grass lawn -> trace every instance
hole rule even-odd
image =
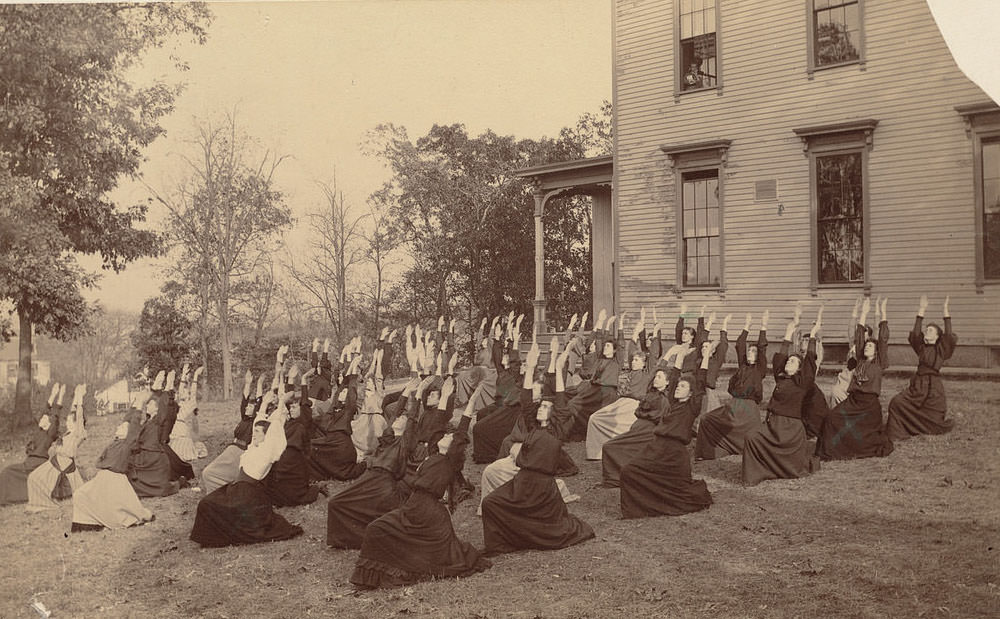
[[[683,516],[621,521],[618,490],[600,488],[600,462],[585,462],[582,442],[568,445],[582,473],[565,481],[583,499],[569,509],[594,527],[598,538],[562,551],[518,553],[496,557],[490,570],[465,579],[436,581],[402,589],[354,593],[348,581],[358,551],[331,550],[325,545],[326,501],[280,511],[307,533],[288,542],[203,550],[188,538],[200,492],[189,489],[171,497],[143,500],[158,516],[154,523],[130,530],[70,534],[72,502],[50,513],[29,514],[19,505],[0,509],[0,617],[37,617],[29,604],[34,595],[58,617],[305,617],[745,617],[1000,617],[1000,383],[946,380],[955,430],[949,435],[903,441],[888,458],[828,463],[810,479],[765,482],[750,489],[739,485],[740,458],[695,463],[693,474],[706,480],[715,502],[708,511]],[[213,458],[225,447],[237,418],[236,403],[206,403],[200,415],[202,434]],[[119,416],[91,419],[78,462],[88,479],[99,452],[107,445]],[[460,505],[452,518],[458,535],[482,547],[482,529],[472,499]],[[884,381],[883,404],[906,383],[895,377]],[[482,466],[469,463],[465,475],[478,485]],[[3,453],[3,467],[24,458],[19,450]],[[330,482],[331,493],[346,484]],[[194,463],[197,472],[211,460]]]

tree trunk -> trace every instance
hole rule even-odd
[[[220,320],[221,351],[223,368],[223,400],[230,400],[232,393],[232,377],[230,335],[227,315],[221,315]]]
[[[15,404],[14,411],[16,419],[21,420],[30,418],[32,413],[31,406],[32,384],[32,322],[26,318],[24,314],[19,312],[19,361],[16,385]]]

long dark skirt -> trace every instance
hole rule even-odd
[[[483,528],[485,551],[488,555],[524,549],[558,549],[567,547],[595,537],[593,529],[586,523],[569,513],[553,476],[530,470],[521,469],[514,478],[494,490],[482,502]]]
[[[755,401],[741,398],[733,398],[730,402],[704,415],[699,424],[694,456],[698,459],[712,459],[742,454],[746,437],[751,433],[760,429],[761,421],[758,405]]]
[[[0,474],[0,506],[28,502],[27,480],[28,475],[48,460],[42,456],[29,456],[21,463],[8,466]]]
[[[653,439],[656,423],[647,419],[639,418],[628,432],[606,442],[602,450],[602,469],[603,485],[610,487],[619,487],[621,470],[635,458],[643,454]]]
[[[917,435],[938,435],[950,432],[954,423],[952,419],[945,419],[947,404],[942,381],[939,375],[915,375],[911,378],[908,388],[895,396],[890,402],[888,409],[887,432],[890,440],[904,440]]]
[[[806,477],[820,468],[820,460],[813,455],[810,443],[806,439],[805,430],[801,419],[774,415],[770,415],[765,425],[759,430],[748,436],[745,442],[742,464],[742,478],[745,485],[755,485],[763,480]]]
[[[129,467],[128,477],[137,495],[141,498],[167,496],[174,494],[178,491],[178,485],[171,480],[172,473],[170,458],[161,444],[158,448],[141,450],[132,454]]]
[[[830,412],[826,398],[821,389],[814,384],[804,396],[801,414],[803,423],[807,438],[813,438],[818,437],[821,431],[824,421]]]
[[[195,475],[192,465],[181,458],[177,454],[169,445],[163,445],[163,449],[166,454],[170,464],[170,481],[176,481],[183,477],[188,480],[194,479]]]
[[[190,538],[204,547],[219,547],[290,539],[303,533],[302,527],[290,524],[283,516],[274,512],[267,492],[262,483],[252,479],[241,473],[238,480],[220,488],[202,498],[198,505],[194,524]]]
[[[400,506],[410,494],[410,488],[403,481],[394,479],[391,473],[383,469],[375,468],[368,470],[353,483],[328,500],[327,545],[339,548],[361,548],[366,527],[374,520]]]
[[[471,575],[489,568],[492,564],[475,548],[455,535],[448,509],[435,496],[420,490],[413,492],[402,506],[385,514],[369,524],[365,532],[358,560],[350,581],[359,587],[370,588],[400,586],[440,577],[458,577]]]
[[[618,397],[616,387],[603,386],[587,382],[581,384],[578,391],[569,402],[568,407],[573,417],[573,426],[568,431],[564,430],[564,435],[568,436],[568,440],[585,440],[590,416],[598,410],[613,403]]]
[[[264,484],[271,498],[272,504],[276,506],[290,506],[310,504],[317,499],[319,488],[310,485],[310,475],[309,466],[303,453],[299,449],[287,446],[278,461],[274,463],[269,474],[265,477]]]
[[[691,474],[691,460],[686,446],[678,440],[664,437],[655,437],[644,455],[634,459],[621,470],[620,508],[624,518],[635,518],[664,515],[676,516],[705,509],[711,505],[712,500],[704,480],[693,480]]]
[[[490,463],[497,459],[499,450],[505,438],[509,435],[521,413],[521,408],[519,404],[501,406],[477,422],[472,430],[473,458],[474,463]]]
[[[357,462],[357,453],[350,435],[343,432],[331,432],[325,436],[311,440],[312,453],[309,459],[310,473],[314,480],[325,480],[332,479],[345,481],[357,478],[365,471],[367,465],[363,462]]]
[[[846,400],[837,405],[825,419],[817,441],[816,455],[823,460],[838,460],[888,456],[893,450],[893,444],[883,430],[881,407],[878,394],[850,391]]]

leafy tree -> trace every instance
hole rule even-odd
[[[121,209],[108,196],[122,178],[136,175],[143,151],[162,131],[158,121],[170,110],[179,87],[160,81],[138,86],[130,80],[131,71],[149,49],[159,47],[178,36],[189,36],[202,43],[210,15],[204,4],[154,3],[146,4],[0,5],[0,55],[3,59],[0,82],[0,188],[5,195],[2,227],[6,236],[0,244],[0,298],[12,302],[19,315],[20,355],[15,412],[25,415],[31,406],[31,328],[61,339],[70,339],[82,331],[85,313],[80,290],[95,280],[76,265],[73,253],[100,254],[104,267],[117,271],[136,258],[157,252],[156,234],[133,227],[144,220],[146,209],[143,204]]]
[[[191,354],[193,337],[192,324],[178,304],[178,295],[169,293],[171,289],[164,287],[162,295],[147,299],[140,315],[137,329],[131,333],[131,341],[136,353],[136,370],[148,366],[151,376],[160,370],[179,369]]]
[[[534,165],[570,160],[605,153],[610,148],[610,105],[606,104],[600,116],[588,115],[554,139],[522,140],[488,131],[478,136],[469,136],[463,125],[433,126],[427,135],[412,141],[403,128],[382,124],[371,133],[368,152],[388,162],[394,177],[371,198],[391,216],[397,236],[407,247],[414,262],[404,278],[403,302],[411,306],[414,319],[423,319],[442,314],[455,315],[475,325],[481,316],[499,314],[512,308],[530,314],[533,295],[534,200],[526,181],[514,175],[515,170]],[[591,269],[589,239],[591,222],[589,200],[569,199],[546,211],[545,219],[548,313],[555,322],[563,322],[573,312],[590,305]]]

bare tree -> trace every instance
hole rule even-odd
[[[243,279],[236,288],[234,308],[245,321],[249,324],[252,334],[253,343],[255,347],[260,343],[264,332],[276,319],[273,312],[275,299],[279,286],[275,278],[273,257],[269,252],[262,256],[257,269],[252,275]]]
[[[361,286],[361,293],[367,304],[373,321],[373,332],[378,333],[382,326],[381,322],[385,305],[388,269],[399,262],[394,258],[397,241],[397,237],[386,209],[372,208],[370,229],[364,232],[362,236],[366,244],[364,252],[366,260],[372,265],[373,275],[366,285]]]
[[[47,346],[52,365],[52,376],[61,382],[72,383],[87,383],[93,392],[127,375],[134,349],[131,344],[130,334],[136,327],[138,316],[131,313],[106,309],[96,305],[89,314],[88,323],[91,328],[88,334],[66,343],[50,340]]]
[[[286,264],[289,274],[302,288],[306,290],[315,302],[311,307],[323,310],[339,338],[346,325],[349,300],[347,288],[350,276],[354,267],[365,259],[361,225],[368,214],[355,216],[337,185],[335,174],[332,183],[318,182],[326,200],[322,208],[309,214],[311,233],[307,255],[297,258],[288,252]]]
[[[291,222],[282,194],[273,187],[273,175],[284,158],[260,147],[239,128],[234,114],[227,114],[222,122],[205,121],[196,123],[197,135],[193,142],[198,158],[185,158],[191,174],[170,196],[165,197],[153,191],[157,198],[170,212],[167,233],[182,257],[180,263],[199,270],[198,276],[208,282],[217,320],[223,368],[223,397],[229,399],[232,391],[232,357],[231,324],[234,318],[233,305],[241,281],[256,272],[274,236]]]

